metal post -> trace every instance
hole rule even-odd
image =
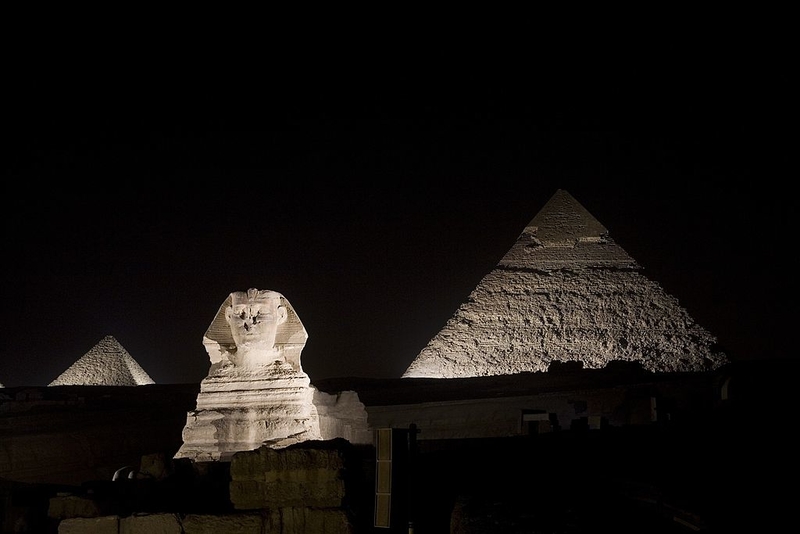
[[[419,431],[415,423],[409,424],[408,441],[408,461],[409,469],[407,485],[408,519],[408,534],[414,534],[415,505],[414,490],[414,484],[416,483],[417,453],[417,443],[416,436]]]

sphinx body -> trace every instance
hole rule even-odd
[[[220,308],[202,340],[211,360],[209,375],[202,380],[195,410],[187,413],[187,422],[182,432],[183,443],[174,458],[188,458],[194,461],[228,461],[235,452],[255,449],[263,445],[279,448],[303,441],[321,439],[319,419],[314,402],[315,389],[300,364],[300,354],[307,340],[307,332],[287,299],[276,291],[251,289],[246,292],[232,292]]]

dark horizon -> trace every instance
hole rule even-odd
[[[712,125],[682,116],[626,125],[542,120],[521,108],[518,114],[467,113],[456,119],[420,112],[409,117],[324,118],[242,117],[232,111],[191,118],[105,118],[97,111],[74,129],[57,114],[20,129],[5,173],[7,274],[4,278],[4,330],[0,346],[0,382],[6,386],[46,385],[105,336],[112,334],[157,383],[199,383],[209,369],[201,337],[229,292],[255,288],[279,291],[291,302],[310,335],[300,361],[313,381],[335,377],[399,377],[558,188],[566,190],[607,228],[611,237],[702,326],[714,334],[733,360],[794,358],[790,351],[788,246],[794,202],[782,184],[790,167],[788,141],[754,117]]]

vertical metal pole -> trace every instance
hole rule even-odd
[[[408,508],[408,534],[414,534],[415,504],[415,499],[414,484],[416,483],[417,453],[417,448],[416,437],[418,430],[415,423],[409,424],[408,441],[408,458],[409,468],[407,488],[408,488],[407,496]]]

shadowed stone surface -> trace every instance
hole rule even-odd
[[[128,517],[121,518],[120,523],[119,534],[182,534],[183,532],[180,520],[177,514],[135,514]]]
[[[492,529],[479,532],[610,532],[635,534],[661,532],[659,510],[637,514],[639,497],[664,496],[657,502],[699,514],[713,532],[782,532],[791,521],[792,493],[785,491],[786,473],[792,470],[794,420],[791,413],[798,370],[796,360],[781,362],[735,362],[718,372],[673,374],[643,372],[635,363],[618,362],[601,369],[581,370],[574,364],[555,365],[549,372],[457,379],[337,379],[317,384],[321,391],[356,390],[371,411],[392,404],[414,405],[475,399],[459,417],[481,417],[471,409],[480,402],[496,405],[522,395],[536,396],[533,404],[518,405],[514,411],[520,423],[520,408],[549,408],[550,399],[565,395],[576,419],[592,411],[592,398],[603,389],[657,397],[672,416],[655,424],[611,425],[596,431],[585,428],[570,429],[569,420],[558,418],[562,430],[501,438],[439,440],[432,425],[411,414],[419,429],[416,496],[418,508],[417,532],[450,532],[449,526],[458,522],[470,532],[487,525]],[[165,450],[169,459],[180,444],[180,431],[195,401],[200,384],[119,388],[92,386],[9,388],[0,399],[0,444],[0,503],[6,503],[1,516],[9,533],[23,516],[28,525],[48,525],[48,501],[60,491],[96,498],[105,516],[117,507],[151,513],[216,514],[222,526],[230,512],[230,464],[213,464],[207,474],[189,462],[175,462],[173,475],[163,480],[138,479],[111,483],[111,474],[122,465],[135,465],[151,451]],[[263,532],[325,532],[329,530],[300,527],[343,520],[342,509],[287,508],[261,511]],[[361,474],[351,477],[360,493],[354,519],[359,532],[373,532],[371,509],[375,484],[375,448],[356,447]],[[3,470],[5,460],[16,464],[22,451],[30,451],[36,471]],[[61,482],[67,473],[76,486],[67,488],[10,481]],[[128,505],[129,492],[113,488],[147,489],[132,509]],[[91,473],[75,465],[89,462],[91,455],[101,455]],[[53,401],[65,398],[84,399],[81,405]],[[406,428],[408,423],[385,425],[379,421],[378,427]],[[41,433],[33,443],[24,438],[29,432]],[[616,408],[603,402],[602,413],[613,413]],[[126,501],[108,501],[109,491]],[[318,442],[306,442],[291,448],[312,447]],[[81,442],[83,449],[69,449],[74,442]],[[119,514],[121,532],[127,514]],[[725,400],[716,397],[724,388]]]
[[[642,268],[609,237],[606,229],[566,191],[558,190],[524,230],[517,241],[491,272],[487,274],[441,330],[422,350],[405,372],[402,378],[444,378],[485,376],[547,371],[552,362],[581,362],[585,368],[602,368],[612,361],[640,362],[645,370],[653,372],[708,371],[727,363],[727,356],[716,349],[716,337],[695,322],[677,300],[639,272]]]
[[[86,480],[111,480],[115,470],[126,465],[138,466],[142,456],[162,451],[170,459],[181,444],[181,430],[186,420],[186,412],[192,409],[199,389],[197,384],[164,385],[154,384],[146,386],[70,386],[27,388],[6,388],[0,398],[0,477],[24,482],[79,485]]]
[[[183,534],[261,534],[264,532],[263,527],[264,522],[260,514],[214,515],[189,514],[183,520]],[[271,529],[267,532],[273,532]]]
[[[267,447],[235,454],[231,461],[230,478],[230,499],[236,510],[261,510],[268,513],[269,532],[296,533],[312,532],[342,534],[353,532],[354,524],[347,511],[358,507],[358,492],[354,487],[363,476],[355,465],[359,454],[352,444],[340,438],[332,440],[307,442],[277,450]]]
[[[131,386],[146,385],[155,383],[145,371],[113,336],[109,335],[102,339],[83,356],[48,385],[51,386],[78,385],[98,385]]]
[[[105,517],[87,518],[78,518],[62,520],[58,525],[58,534],[119,534],[119,516],[103,516]]]

